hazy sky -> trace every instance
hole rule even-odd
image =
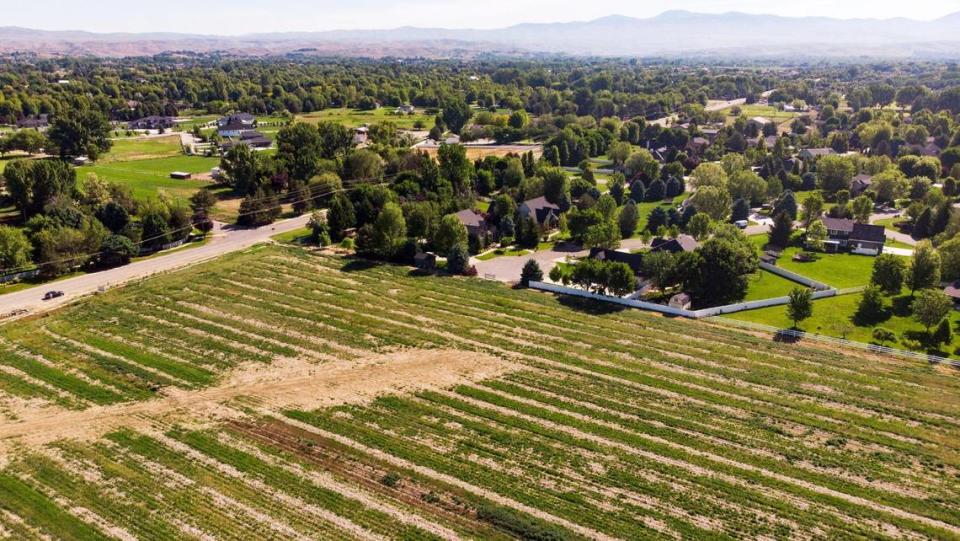
[[[165,0],[161,2],[133,2],[129,0],[95,0],[87,3],[74,0],[0,0],[0,5],[9,4],[0,18],[0,24],[59,30],[68,29],[98,31],[167,31],[230,35],[254,32],[300,31],[408,26],[457,28],[496,28],[523,22],[549,22],[586,20],[613,14],[646,17],[671,9],[711,12],[739,11],[794,16],[870,17],[875,18],[904,17],[929,20],[960,10],[960,0],[727,0],[349,0]]]

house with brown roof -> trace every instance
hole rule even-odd
[[[800,151],[799,156],[803,161],[812,161],[824,156],[835,155],[836,153],[832,148],[824,147],[819,148],[806,148]]]
[[[674,254],[682,252],[691,252],[695,250],[699,247],[699,242],[690,235],[680,235],[674,239],[655,238],[651,243],[651,252],[666,251]]]
[[[822,221],[828,232],[829,239],[824,244],[827,252],[836,252],[848,250],[852,253],[866,255],[879,255],[882,251],[887,237],[883,226],[859,223],[849,219],[841,218],[823,217]]]
[[[852,179],[850,186],[850,196],[855,197],[861,195],[869,189],[872,183],[872,176],[865,174],[859,174]]]
[[[544,196],[524,201],[518,208],[519,214],[523,217],[533,217],[537,224],[546,229],[555,227],[559,220],[560,210],[559,206],[549,202]]]
[[[595,247],[590,250],[589,258],[601,261],[616,262],[627,264],[635,274],[639,276],[642,272],[642,266],[643,258],[642,254],[636,253],[623,252],[614,250]]]
[[[455,215],[458,219],[465,227],[469,235],[481,238],[485,237],[489,231],[488,226],[484,215],[473,209],[466,209],[458,212]]]

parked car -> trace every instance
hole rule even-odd
[[[748,226],[748,221],[746,220],[739,220],[735,222],[734,222],[736,226],[737,227],[741,229],[746,229]]]
[[[44,301],[54,299],[60,297],[64,295],[64,291],[52,290],[54,291],[49,291],[44,295],[43,299]]]

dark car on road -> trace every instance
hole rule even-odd
[[[54,299],[60,297],[64,295],[64,291],[59,291],[53,290],[55,291],[49,291],[44,295],[43,299],[44,301]]]

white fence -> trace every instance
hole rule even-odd
[[[828,285],[811,279],[801,275],[765,262],[760,262],[759,265],[762,269],[790,280],[807,286],[819,291],[831,289]]]
[[[843,339],[812,333],[790,329],[782,329],[771,326],[750,322],[724,318],[717,318],[712,321],[731,326],[774,333],[776,335],[799,339],[804,338],[826,343],[861,349],[876,353],[912,359],[921,360],[936,364],[945,364],[960,369],[960,361],[950,359],[935,355],[898,349],[877,345]]]
[[[606,302],[673,315],[696,319],[773,306],[784,305],[790,301],[788,296],[739,303],[696,310],[679,309],[665,305],[638,300],[607,295],[602,295],[576,288],[543,282],[530,282],[529,287],[534,289],[575,296]],[[813,292],[812,298],[817,299],[835,296],[839,293],[835,288]]]

